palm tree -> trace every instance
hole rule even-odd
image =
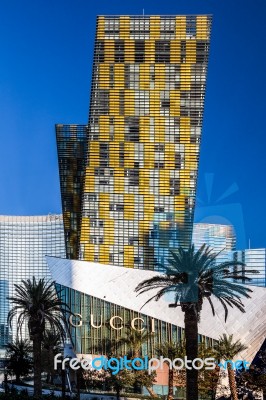
[[[137,358],[141,357],[142,353],[142,346],[147,343],[150,339],[154,338],[154,333],[151,332],[133,331],[127,328],[126,335],[118,340],[114,343],[118,348],[126,345],[126,349],[128,350],[128,354],[133,358]],[[152,397],[155,397],[155,393],[152,389],[152,385],[154,382],[155,374],[151,375],[146,373],[148,371],[135,371],[134,375],[135,377],[134,387],[134,391],[136,394],[141,386],[145,386],[147,390]],[[138,365],[138,362],[135,364]]]
[[[217,356],[224,361],[229,360],[233,360],[235,356],[246,349],[247,347],[240,342],[240,340],[233,342],[233,335],[229,335],[223,334],[219,339],[218,343],[216,344],[215,349]],[[232,366],[229,362],[227,365],[228,375],[229,386],[231,392],[232,400],[238,400],[237,389],[234,370],[233,370]]]
[[[211,400],[215,400],[217,387],[220,373],[220,368],[216,364],[215,369],[211,370],[201,369],[199,372],[198,380],[199,392],[202,397],[211,396]],[[200,343],[198,347],[198,352],[199,358],[203,359],[203,360],[210,357],[215,358],[217,354],[216,353],[213,347],[209,347],[206,343]]]
[[[37,283],[35,276],[30,280],[22,280],[20,285],[15,284],[15,295],[7,298],[14,304],[8,315],[8,321],[10,325],[13,319],[18,315],[17,324],[17,329],[21,334],[23,323],[27,321],[30,339],[33,343],[33,359],[34,381],[34,394],[36,398],[40,398],[42,393],[41,374],[41,346],[46,329],[58,332],[64,341],[65,333],[64,325],[66,326],[65,318],[63,313],[63,309],[68,309],[67,305],[59,299],[54,289],[55,282],[48,282],[41,278]]]
[[[32,349],[30,344],[28,340],[20,340],[18,339],[15,341],[7,344],[6,357],[8,360],[7,369],[10,374],[15,374],[15,382],[18,384],[20,381],[20,377],[28,375],[32,367],[32,362],[31,355]]]
[[[135,331],[131,331],[129,328],[126,332],[126,336],[125,336],[121,338],[116,342],[118,347],[124,346],[125,344],[128,351],[133,358],[141,357],[142,349],[143,344],[147,343],[148,340],[154,337],[154,334],[149,332]]]
[[[116,356],[118,344],[118,340],[116,339],[102,338],[96,345],[90,346],[89,351],[92,354],[103,354],[109,357]]]
[[[151,290],[158,289],[157,293],[150,298],[144,305],[153,300],[157,301],[165,295],[172,294],[175,302],[168,307],[175,307],[180,306],[184,314],[186,353],[189,360],[194,360],[198,354],[198,325],[202,308],[203,300],[207,299],[211,307],[213,315],[215,315],[215,311],[211,296],[215,296],[222,305],[225,312],[225,320],[227,319],[228,311],[228,306],[233,307],[237,307],[243,313],[245,310],[240,296],[250,297],[249,293],[253,291],[247,286],[232,282],[232,279],[238,280],[243,279],[242,272],[234,268],[232,273],[230,269],[239,265],[243,266],[243,263],[236,261],[229,261],[218,264],[215,264],[215,260],[218,254],[214,253],[209,246],[204,245],[196,252],[193,244],[188,249],[178,248],[175,252],[170,250],[170,256],[167,267],[161,264],[159,265],[165,269],[165,273],[143,281],[134,289],[141,294]],[[198,373],[197,369],[193,368],[191,370],[187,369],[186,374],[186,395],[188,400],[194,399],[198,399]],[[246,273],[252,273],[255,271],[246,270]]]
[[[245,370],[241,372],[240,376],[238,376],[238,381],[250,389],[257,391],[263,391],[263,400],[266,400],[266,338],[255,358],[247,371]]]
[[[47,374],[46,382],[49,383],[53,384],[54,372],[54,356],[59,353],[60,353],[61,349],[61,337],[59,333],[53,331],[47,330],[49,331],[44,332],[43,338],[42,353],[42,362],[43,370],[48,373]]]
[[[105,377],[105,381],[109,386],[113,387],[116,393],[116,400],[120,400],[120,394],[122,390],[130,386],[134,383],[134,374],[130,371],[124,369],[117,374],[112,374],[111,371],[107,371],[107,376]]]
[[[183,359],[185,354],[185,346],[184,342],[177,343],[175,342],[169,341],[171,342],[166,342],[160,345],[155,348],[156,354],[157,352],[159,356],[162,356],[171,360],[174,360],[175,358],[179,358]],[[170,367],[169,363],[168,382],[168,400],[172,400],[173,398],[174,373],[174,369]]]

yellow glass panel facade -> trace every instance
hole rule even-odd
[[[80,259],[129,267],[153,269],[156,262],[161,261],[155,234],[156,229],[174,229],[176,233],[175,241],[171,242],[169,247],[188,246],[191,240],[201,132],[211,23],[211,16],[146,16],[142,17],[126,16],[101,17],[97,18],[97,24],[89,123],[88,152],[85,173],[79,253]]]

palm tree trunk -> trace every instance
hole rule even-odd
[[[118,385],[116,388],[116,399],[119,400],[120,400],[120,389]]]
[[[8,392],[8,381],[7,377],[8,377],[7,373],[5,370],[4,377],[4,388],[6,395]]]
[[[193,307],[184,306],[185,319],[184,317],[185,329],[186,353],[187,359],[193,361],[198,355],[198,318],[197,313]],[[191,370],[186,368],[186,400],[198,400],[198,370],[192,368]],[[191,363],[187,365],[191,367]]]
[[[49,375],[49,379],[48,383],[54,384],[53,383],[53,373],[55,372],[54,369],[54,352],[52,346],[50,346],[48,352],[48,363]]]
[[[61,374],[62,388],[62,399],[65,399],[66,395],[66,373],[65,369],[62,368],[61,370]]]
[[[81,379],[81,370],[79,369],[78,368],[76,377],[77,381],[77,399],[80,400],[80,395]]]
[[[174,372],[172,368],[171,370],[169,366],[168,379],[168,400],[172,400],[173,398],[173,388]]]
[[[33,342],[33,359],[34,379],[34,396],[37,398],[41,398],[42,392],[41,371],[41,338],[39,334],[35,334],[32,338]]]
[[[50,372],[47,372],[46,381],[46,383],[50,383],[51,376]]]
[[[230,390],[231,392],[232,400],[238,400],[237,389],[236,385],[235,376],[234,370],[233,370],[231,365],[229,364],[227,365],[228,371],[228,377]]]

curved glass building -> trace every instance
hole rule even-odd
[[[63,223],[62,215],[47,215],[45,216],[0,216],[0,320],[0,348],[3,348],[8,342],[16,337],[16,320],[13,324],[11,331],[7,325],[7,317],[9,310],[12,305],[6,298],[14,295],[14,284],[21,284],[21,281],[35,276],[37,280],[44,277],[50,279],[52,278],[48,267],[45,261],[45,255],[51,255],[59,257],[65,257],[65,249]],[[23,336],[27,335],[25,330]]]
[[[210,246],[218,255],[216,259],[218,263],[226,261],[233,260],[233,255],[236,248],[236,236],[234,228],[232,225],[228,225],[205,223],[195,223],[193,227],[193,232],[192,241],[194,244],[196,249],[200,249],[203,244]]]

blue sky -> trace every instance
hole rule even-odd
[[[243,248],[250,237],[252,247],[266,247],[265,227],[266,223],[265,146],[266,80],[265,76],[266,66],[265,24],[266,0],[214,0],[114,1],[100,0],[94,4],[88,0],[0,0],[0,52],[1,56],[0,71],[0,124],[1,146],[0,169],[0,214],[23,215],[32,215],[61,212],[54,123],[87,123],[89,96],[96,14],[142,14],[143,8],[146,14],[187,14],[207,13],[214,14],[201,151],[196,220],[209,217],[212,222],[224,221],[235,223],[239,238],[238,246]]]

